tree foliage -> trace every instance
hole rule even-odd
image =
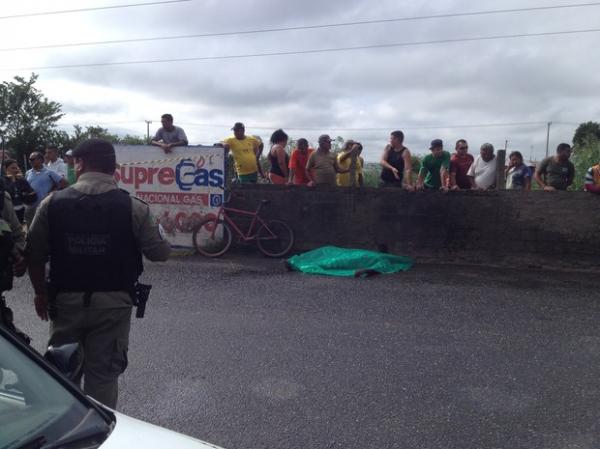
[[[575,190],[582,190],[583,188],[585,176],[589,168],[599,163],[600,163],[600,139],[590,134],[585,140],[575,147],[575,150],[572,156],[572,161],[575,166],[575,177],[573,185],[571,188]]]
[[[110,133],[108,129],[98,126],[86,126],[85,129],[80,125],[74,125],[74,132],[65,142],[54,142],[58,145],[64,148],[75,148],[79,143],[92,138],[98,138],[107,140],[114,144],[143,145],[147,143],[145,137],[126,135],[121,138],[118,134]]]
[[[57,123],[64,115],[61,110],[61,104],[47,99],[40,90],[34,87],[39,75],[32,74],[29,79],[17,76],[11,81],[6,81],[0,84],[0,135],[4,140],[5,147],[9,149],[10,155],[22,163],[27,155],[36,150],[43,150],[47,144],[52,143],[64,150],[75,147],[84,140],[94,137],[107,139],[113,143],[132,144],[146,144],[146,139],[142,137],[127,135],[123,137],[109,132],[107,129],[97,126],[88,126],[84,128],[79,125],[74,125],[74,131],[71,135],[65,131],[56,129]]]
[[[600,163],[600,123],[591,121],[579,124],[574,134],[573,141],[574,149],[573,154],[571,159],[575,166],[575,178],[571,189],[578,190],[583,189],[584,181],[587,170],[592,166]]]
[[[33,73],[28,80],[18,76],[12,81],[6,81],[0,84],[0,131],[4,138],[5,145],[12,150],[12,155],[20,161],[23,157],[46,143],[58,137],[60,133],[55,129],[57,121],[63,116],[60,103],[48,100],[34,85],[38,76]]]
[[[585,146],[589,143],[590,139],[600,140],[600,123],[590,121],[585,123],[581,123],[576,130],[573,139],[573,144],[576,148]]]

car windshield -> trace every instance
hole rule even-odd
[[[2,335],[0,336],[0,449],[15,449],[34,439],[42,443],[52,443],[62,438],[79,425],[90,412],[90,408],[72,394],[47,372]]]

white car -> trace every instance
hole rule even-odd
[[[71,449],[131,449],[135,448],[152,449],[218,449],[216,446],[146,423],[110,410],[85,396],[82,391],[42,357],[12,333],[0,326],[0,449],[56,449],[64,447]],[[71,360],[66,360],[66,368],[61,367],[61,371],[68,371]]]

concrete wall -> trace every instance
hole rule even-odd
[[[340,246],[373,249],[386,249],[392,253],[412,256],[419,260],[495,264],[519,266],[553,266],[577,268],[600,265],[600,197],[584,192],[519,192],[505,191],[483,192],[467,191],[443,193],[439,192],[419,192],[415,193],[386,189],[314,189],[265,185],[235,187],[231,205],[253,210],[261,199],[271,200],[271,204],[264,208],[264,216],[284,220],[293,227],[296,237],[295,251],[303,251],[329,244]]]

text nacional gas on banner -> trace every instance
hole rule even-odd
[[[225,166],[224,149],[215,147],[190,146],[174,148],[173,153],[165,154],[160,147],[140,145],[115,145],[118,166],[115,176],[119,186],[149,204],[153,215],[166,232],[166,237],[173,246],[189,248],[193,247],[191,232],[195,224],[208,215],[215,214],[223,202],[225,181]]]

